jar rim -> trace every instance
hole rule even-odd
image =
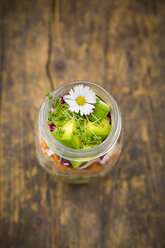
[[[104,97],[97,95],[100,97],[106,102],[109,101],[109,107],[114,109],[112,114],[111,112],[112,122],[112,127],[110,133],[103,142],[95,147],[88,149],[81,149],[79,150],[70,148],[65,146],[55,139],[51,133],[47,122],[48,118],[48,112],[50,108],[50,104],[51,102],[47,96],[45,100],[42,104],[39,113],[39,130],[42,137],[50,149],[56,154],[68,160],[81,161],[86,161],[97,158],[103,155],[112,149],[116,142],[119,137],[121,130],[121,117],[119,109],[117,104],[114,98],[103,88],[99,85],[95,83],[84,80],[75,80],[77,81],[70,82],[62,85],[51,92],[53,99],[57,99],[68,91],[73,87],[78,84],[82,84],[87,85],[93,87],[101,92],[104,96]],[[64,90],[66,86],[67,90]]]

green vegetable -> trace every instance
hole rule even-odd
[[[71,148],[74,148],[72,142],[72,135],[74,127],[75,123],[74,125],[74,120],[69,120],[71,121],[67,121],[62,127],[63,128],[58,128],[58,127],[52,132],[53,136],[60,142],[65,145]]]
[[[54,107],[54,111],[48,113],[48,125],[54,123],[56,127],[52,134],[59,142],[68,147],[75,149],[89,149],[101,143],[104,138],[108,135],[111,129],[111,126],[108,119],[104,119],[109,111],[108,105],[99,99],[97,99],[97,104],[96,102],[94,111],[91,115],[87,116],[79,116],[81,115],[70,111],[68,103],[61,103],[59,99],[55,101],[48,92],[46,95],[48,96]],[[76,166],[73,161],[75,167],[78,166],[76,162]]]
[[[81,164],[82,166],[83,162],[71,161],[70,162],[72,165],[74,169],[78,169],[78,166],[79,168]]]
[[[93,133],[94,134],[97,136],[100,136],[97,140],[99,139],[100,141],[100,138],[105,137],[109,134],[111,129],[111,124],[110,126],[109,121],[108,119],[104,119],[101,123],[102,124],[93,124],[92,122],[88,122],[87,125],[87,132],[91,137]],[[95,137],[94,139],[96,139]]]
[[[89,120],[94,122],[95,121],[99,123],[100,122],[106,118],[106,117],[109,112],[109,106],[104,102],[100,99],[98,99],[97,104],[96,102],[94,112],[89,115]]]

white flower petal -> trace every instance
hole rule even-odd
[[[74,105],[75,101],[73,100],[69,100],[65,99],[65,102],[69,104],[70,105]]]
[[[89,103],[96,103],[97,102],[95,98],[90,97],[86,97],[86,102]]]
[[[64,100],[68,100],[67,99],[71,100],[75,100],[75,98],[71,95],[65,95],[64,98]]]
[[[70,91],[71,92],[69,92],[73,99],[76,100],[76,96],[77,97],[74,91],[73,90],[72,88]]]
[[[74,87],[74,90],[76,97],[83,95],[81,94],[83,91],[83,85],[78,85]]]
[[[82,84],[78,85],[77,85],[72,89],[70,89],[69,94],[64,96],[64,99],[69,106],[69,110],[72,112],[79,113],[79,111],[81,116],[86,115],[88,115],[93,112],[94,107],[96,106],[92,105],[97,102],[96,99],[96,95],[94,91],[87,86],[85,86]],[[84,105],[79,105],[76,101],[79,96],[80,96],[84,97],[86,101]]]

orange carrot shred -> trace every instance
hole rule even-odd
[[[54,157],[56,161],[58,166],[62,166],[61,165],[59,162],[57,155],[54,153],[52,156]]]
[[[112,154],[110,157],[111,162],[112,161],[115,161],[118,155],[116,154]]]
[[[101,169],[101,166],[98,164],[97,163],[93,163],[90,168],[93,169],[97,169],[95,170]]]
[[[49,148],[48,147],[46,143],[45,142],[41,136],[41,143],[40,143],[42,148],[45,149]]]

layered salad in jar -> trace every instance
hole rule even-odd
[[[76,182],[88,182],[91,177],[95,178],[100,175],[105,175],[110,169],[116,161],[120,154],[122,146],[121,131],[111,149],[105,153],[99,151],[102,143],[106,141],[107,137],[109,137],[113,126],[113,122],[111,116],[111,107],[90,87],[80,83],[73,87],[66,93],[57,98],[54,99],[52,94],[46,93],[50,103],[47,113],[47,124],[53,140],[54,139],[59,143],[63,145],[67,150],[68,148],[81,153],[82,150],[86,151],[98,147],[98,155],[101,154],[98,158],[97,156],[92,157],[86,161],[76,161],[79,159],[66,159],[64,151],[63,155],[55,153],[48,143],[45,136],[38,129],[37,142],[39,146],[37,149],[38,157],[41,164],[46,170],[58,178],[64,179],[65,181]]]

